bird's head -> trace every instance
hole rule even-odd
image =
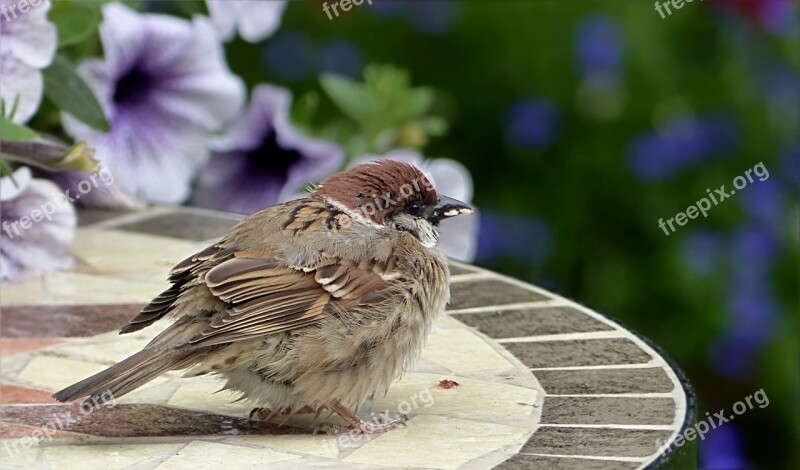
[[[391,160],[379,160],[373,162],[362,164],[327,178],[312,192],[312,197],[321,198],[343,210],[356,221],[385,227],[391,230],[404,231],[413,235],[425,245],[431,247],[438,242],[438,225],[441,220],[459,215],[473,213],[473,208],[467,204],[445,196],[440,196],[429,179],[416,167],[407,163]]]

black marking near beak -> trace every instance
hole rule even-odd
[[[474,212],[473,207],[467,204],[452,198],[445,196],[440,196],[439,202],[433,209],[427,219],[431,223],[435,224],[444,219],[464,214],[470,214]]]

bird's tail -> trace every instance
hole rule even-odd
[[[83,403],[95,406],[120,397],[170,370],[184,368],[194,359],[196,351],[167,351],[155,349],[145,349],[136,353],[113,366],[57,392],[53,396],[57,401],[66,402],[82,397],[89,396]]]

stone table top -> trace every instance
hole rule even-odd
[[[486,468],[623,469],[684,465],[688,447],[672,451],[674,438],[693,420],[694,399],[683,374],[651,343],[603,315],[543,289],[470,265],[452,262],[451,303],[447,313],[436,322],[419,363],[382,397],[367,404],[359,413],[366,419],[378,412],[409,414],[407,427],[363,440],[311,433],[308,427],[314,413],[301,413],[264,423],[248,421],[249,406],[219,390],[222,383],[209,377],[185,378],[170,372],[102,409],[85,413],[77,404],[57,404],[49,394],[136,352],[164,327],[152,327],[121,337],[114,332],[166,287],[166,274],[174,264],[211,243],[241,218],[233,215],[189,208],[158,207],[131,213],[83,211],[73,250],[76,267],[24,283],[3,286],[0,304],[0,468],[91,469],[298,468],[389,468],[478,469]]]

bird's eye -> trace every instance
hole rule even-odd
[[[416,202],[412,202],[414,203],[409,204],[407,208],[407,212],[411,215],[414,216],[418,216],[421,212],[422,208],[420,204]]]

